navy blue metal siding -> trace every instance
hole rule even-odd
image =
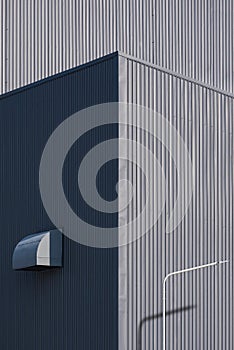
[[[96,249],[83,246],[64,237],[64,268],[46,272],[16,272],[12,270],[11,261],[13,250],[18,241],[28,234],[54,228],[44,209],[40,196],[38,179],[41,154],[48,138],[55,128],[66,118],[76,111],[98,103],[118,100],[118,55],[114,54],[105,59],[98,60],[82,67],[39,83],[34,84],[30,87],[3,96],[0,100],[0,138],[1,142],[0,173],[1,192],[0,203],[1,241],[0,268],[1,290],[0,307],[1,311],[0,332],[0,348],[8,350],[18,349],[27,350],[58,350],[71,349],[88,350],[99,349],[114,350],[118,348],[118,249]],[[118,166],[112,167],[112,174],[117,178]],[[118,127],[110,133],[114,137],[118,136]],[[108,137],[110,130],[106,130],[106,137]]]

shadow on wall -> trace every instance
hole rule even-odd
[[[139,327],[138,328],[137,350],[142,350],[142,329],[146,322],[158,319],[163,317],[163,313],[159,313],[159,314],[152,315],[144,318],[140,323]],[[179,313],[187,311],[189,311],[192,309],[196,308],[196,305],[192,305],[190,306],[179,308],[166,312],[166,317]]]

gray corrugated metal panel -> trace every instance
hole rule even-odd
[[[1,76],[1,93],[3,93],[60,72],[97,58],[111,52],[116,51],[116,1],[80,1],[72,0],[66,1],[58,0],[34,0],[29,2],[21,1],[13,1],[1,0],[1,34],[5,40],[2,41],[3,50],[1,53],[1,67],[7,77]]]
[[[119,349],[123,350],[127,349],[148,350],[162,348],[162,281],[166,273],[180,269],[230,257],[230,265],[222,269],[201,271],[172,279],[168,284],[167,310],[172,312],[167,318],[167,349],[213,349],[232,349],[234,345],[233,336],[233,175],[233,125],[234,101],[232,97],[196,83],[189,81],[122,56],[119,59],[120,84],[119,88],[120,100],[149,107],[166,117],[179,132],[187,146],[192,159],[195,174],[195,186],[191,205],[184,219],[173,233],[165,236],[165,225],[177,194],[177,181],[176,170],[166,149],[150,139],[149,135],[138,133],[134,135],[131,128],[126,129],[126,137],[134,137],[139,141],[148,143],[159,159],[166,174],[168,193],[165,209],[157,223],[150,233],[131,245],[119,248]],[[126,169],[126,177],[135,183],[137,187],[134,200],[135,206],[144,203],[144,187],[139,174],[139,170],[129,165]],[[146,153],[142,151],[138,156],[148,162],[154,182],[148,199],[155,207],[159,206],[161,198],[161,189],[157,187],[157,174]],[[134,211],[128,213],[127,221],[134,217]],[[170,130],[165,130],[167,139],[171,140]],[[142,228],[136,226],[135,233],[129,232],[129,234],[137,234]],[[187,185],[186,180],[181,191],[186,191]],[[130,156],[134,149],[129,149],[125,151]],[[143,119],[143,125],[150,122]],[[154,130],[153,122],[150,129]],[[185,307],[190,309],[179,310]]]
[[[0,98],[0,132],[1,136],[0,177],[1,188],[0,207],[1,234],[0,239],[1,250],[0,259],[0,279],[5,282],[1,292],[0,304],[2,320],[0,330],[0,348],[8,350],[15,349],[35,350],[48,349],[56,350],[73,349],[91,350],[95,349],[116,350],[118,346],[117,326],[118,322],[118,254],[116,249],[95,249],[83,246],[64,237],[63,269],[45,272],[13,272],[11,265],[11,257],[15,246],[20,239],[27,234],[45,231],[54,228],[46,213],[41,200],[39,186],[39,166],[42,153],[48,138],[57,126],[73,113],[94,104],[118,100],[117,76],[118,76],[117,55],[113,55],[108,59],[100,60],[33,85],[8,94]],[[80,148],[71,150],[75,159],[74,174],[68,172],[68,179],[65,175],[64,183],[71,183],[69,176],[77,183],[78,158],[81,150],[86,151],[91,142],[95,142],[95,135],[99,139],[101,135],[98,130],[96,134],[87,138]],[[115,167],[110,177],[117,176],[119,170]],[[75,198],[79,197],[73,186],[71,190]],[[119,130],[114,130],[116,137]]]
[[[1,0],[1,7],[1,82],[0,94],[81,64],[114,51],[119,50],[143,60],[154,63],[163,67],[230,92],[234,92],[234,74],[233,59],[234,49],[232,20],[234,16],[234,9],[233,2],[228,0],[199,0],[171,2],[170,0],[137,0],[132,1],[102,0],[95,1],[89,0],[83,0],[78,2],[74,0],[53,0],[13,1]]]

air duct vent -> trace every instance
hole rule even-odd
[[[62,267],[62,234],[58,229],[29,235],[22,239],[17,245],[14,250],[12,262],[13,268],[15,270],[43,270],[56,267]]]

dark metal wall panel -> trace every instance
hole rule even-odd
[[[207,83],[230,92],[234,92],[234,74],[233,59],[234,55],[233,28],[234,6],[231,0],[183,0],[179,1],[161,0],[133,0],[129,1],[105,0],[84,0],[80,1],[72,0],[35,0],[31,1],[1,0],[0,5],[0,26],[1,30],[0,57],[0,94],[65,70],[117,50]]]
[[[56,127],[69,116],[79,110],[94,104],[118,100],[118,81],[117,54],[65,73],[8,94],[0,98],[0,109],[1,113],[0,124],[1,141],[0,172],[1,194],[0,204],[1,240],[0,269],[1,289],[0,306],[1,310],[0,333],[0,348],[8,350],[16,349],[33,350],[59,350],[70,349],[91,350],[96,349],[118,349],[118,254],[116,249],[96,249],[84,246],[64,237],[63,269],[44,272],[17,272],[12,270],[12,254],[17,243],[28,234],[52,229],[53,225],[44,210],[39,191],[39,166],[42,153],[47,140]],[[82,144],[82,152],[88,149],[91,140],[100,139],[100,132],[90,137]],[[111,177],[118,176],[118,166],[112,169]],[[74,163],[73,168],[77,179],[78,164]],[[79,146],[72,158],[80,157]],[[72,175],[68,173],[64,183],[69,183]],[[118,137],[117,127],[111,133]],[[110,136],[107,130],[105,137]]]
[[[132,349],[150,350],[162,348],[162,281],[166,274],[173,271],[219,260],[230,259],[230,263],[219,267],[172,278],[168,283],[167,292],[167,350],[198,349],[210,350],[233,349],[234,345],[233,332],[233,175],[233,117],[234,109],[233,96],[213,90],[209,87],[180,78],[157,68],[122,55],[119,59],[120,101],[143,105],[159,113],[173,125],[182,137],[187,147],[193,163],[194,187],[192,202],[183,220],[171,234],[166,234],[166,224],[178,194],[177,170],[170,155],[162,144],[153,141],[148,134],[134,131],[132,127],[126,128],[126,135],[120,135],[146,144],[159,160],[166,177],[165,188],[156,186],[158,173],[148,154],[143,150],[137,157],[145,160],[145,167],[150,169],[153,186],[148,194],[148,200],[155,210],[159,207],[163,190],[167,193],[165,206],[158,221],[151,231],[133,244],[119,248],[119,314],[119,349],[124,350]],[[126,175],[136,186],[132,205],[126,215],[126,222],[133,220],[137,206],[144,206],[145,188],[139,169],[130,165],[125,168]],[[148,124],[153,132],[156,123],[146,119],[141,121],[143,126]],[[169,128],[161,131],[169,142],[173,142]],[[130,235],[136,235],[145,228],[137,225],[134,232],[126,232]],[[130,158],[135,148],[128,148],[125,155]],[[187,191],[188,182],[184,181],[181,191]],[[126,199],[119,197],[121,208],[121,201]]]

